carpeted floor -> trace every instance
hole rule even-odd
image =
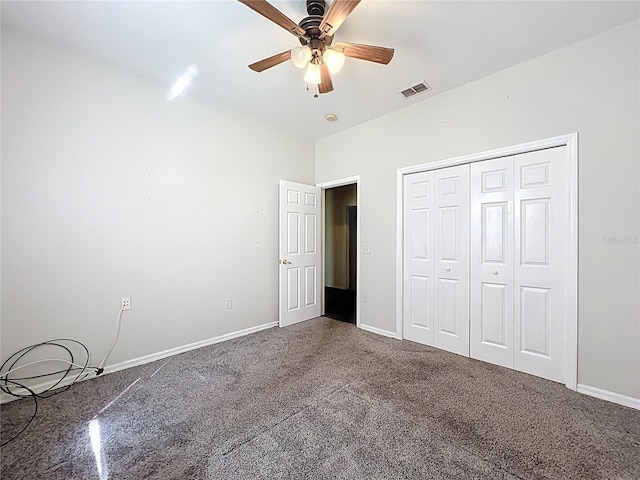
[[[640,479],[640,411],[581,395],[552,382],[412,343],[378,336],[342,322],[321,318],[283,329],[275,328],[78,384],[69,391],[41,402],[39,415],[26,433],[2,449],[2,479],[245,479],[256,478],[433,479],[437,478],[506,479]],[[7,436],[31,414],[33,402],[24,399],[2,406],[2,435]]]

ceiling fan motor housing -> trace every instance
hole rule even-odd
[[[313,16],[318,16],[323,17],[325,12],[325,0],[306,0],[306,6],[308,15]]]
[[[299,22],[299,26],[306,31],[306,37],[299,37],[299,40],[302,45],[307,45],[314,50],[324,50],[324,46],[331,43],[319,39],[322,33],[319,27],[325,14],[325,0],[307,0],[306,5],[308,16],[304,18]]]
[[[322,22],[325,12],[325,0],[307,0],[306,4],[308,16],[304,18],[299,22],[299,26],[306,31],[306,35],[298,38],[302,45],[307,45],[313,50],[319,50],[321,54],[326,46],[330,45],[333,39],[331,36],[326,36],[320,39],[322,32],[319,27]]]
[[[319,27],[322,21],[323,17],[321,16],[309,16],[304,18],[299,22],[299,26],[306,31],[306,37],[309,39],[317,39],[322,33]],[[308,43],[306,38],[300,36],[300,42],[304,45]]]

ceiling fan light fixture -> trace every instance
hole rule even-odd
[[[321,83],[320,65],[312,62],[308,64],[306,72],[304,77],[304,81],[309,84],[317,85]]]
[[[310,47],[305,45],[300,47],[293,48],[291,51],[291,59],[293,63],[297,68],[301,69],[305,68],[312,56],[312,52]]]
[[[343,67],[346,57],[387,65],[394,56],[394,49],[370,45],[345,43],[339,42],[332,46],[333,39],[337,30],[362,0],[332,0],[325,14],[326,0],[306,0],[308,17],[304,18],[297,24],[269,2],[270,0],[237,0],[249,8],[295,36],[302,46],[276,54],[249,65],[250,70],[260,72],[285,62],[289,59],[300,69],[306,68],[304,78],[309,91],[309,84],[318,85],[317,92],[314,97],[334,91],[331,75],[337,73]]]
[[[331,48],[327,48],[323,54],[323,60],[329,69],[330,73],[337,73],[341,70],[344,65],[345,61],[345,56],[343,52]]]

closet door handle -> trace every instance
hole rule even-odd
[[[446,267],[446,271],[449,272],[451,271],[451,268],[450,267]]]
[[[491,272],[495,275],[498,275],[499,271],[498,273],[498,270],[493,270],[493,272]]]

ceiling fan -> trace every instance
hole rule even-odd
[[[302,46],[282,52],[249,65],[252,70],[260,72],[291,59],[298,68],[306,68],[304,80],[309,84],[318,85],[318,92],[322,94],[331,92],[333,88],[331,73],[337,73],[342,67],[346,57],[354,58],[387,65],[394,56],[394,49],[376,46],[340,42],[332,45],[335,33],[361,0],[334,0],[325,15],[325,0],[306,0],[307,16],[297,24],[265,0],[237,0],[291,33],[298,38]]]

